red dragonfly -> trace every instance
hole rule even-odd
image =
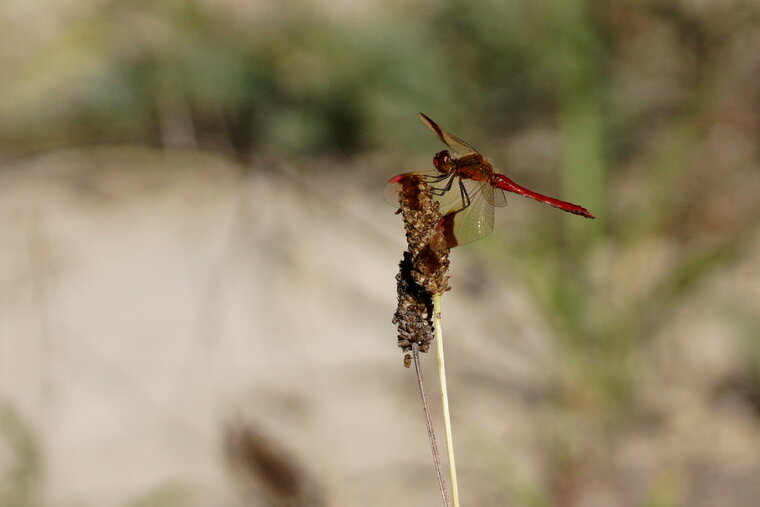
[[[593,219],[593,215],[583,207],[537,193],[519,185],[504,175],[496,172],[493,167],[477,150],[461,139],[444,130],[425,114],[419,112],[419,118],[430,130],[458,156],[453,157],[448,150],[439,151],[434,157],[433,162],[435,172],[421,174],[431,185],[441,213],[444,217],[437,226],[442,228],[446,245],[438,245],[438,248],[452,248],[457,245],[469,243],[490,234],[493,229],[494,207],[505,206],[507,202],[503,191],[513,192],[549,205],[570,213]],[[398,204],[397,190],[398,182],[405,176],[401,174],[390,179],[386,188],[387,200],[394,205]]]

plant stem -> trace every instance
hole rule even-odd
[[[412,353],[418,384],[418,386],[422,401],[428,435],[438,482],[443,501],[445,507],[450,507],[451,505],[444,477],[441,470],[439,453],[433,427],[429,406],[424,388],[424,383],[419,358],[419,347],[416,342],[412,344]]]
[[[449,408],[446,378],[442,331],[441,322],[440,294],[433,294],[433,323],[438,359],[438,365],[443,413],[449,469],[452,492],[453,503],[454,507],[459,507],[458,488],[454,451]]]

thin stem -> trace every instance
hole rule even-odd
[[[433,322],[438,359],[438,366],[444,422],[451,485],[452,489],[452,497],[454,507],[459,507],[458,488],[453,442],[450,417],[445,369],[445,365],[441,319],[440,294],[433,294]]]
[[[445,479],[441,470],[440,457],[434,432],[429,406],[424,388],[424,384],[419,357],[419,347],[416,342],[412,344],[412,351],[419,391],[421,396],[428,435],[431,447],[435,469],[443,502],[445,507],[450,507],[451,504],[446,486]]]

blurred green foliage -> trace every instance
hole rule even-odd
[[[39,485],[42,478],[42,461],[37,441],[31,433],[27,424],[9,403],[2,401],[0,405],[0,454],[3,458],[0,480],[0,507],[32,507],[40,504]]]
[[[5,85],[1,137],[4,148],[42,143],[101,142],[133,142],[172,146],[199,146],[212,149],[233,150],[241,156],[258,149],[293,156],[323,152],[351,153],[374,147],[404,146],[417,108],[432,109],[453,96],[447,91],[445,62],[432,41],[416,31],[417,23],[403,18],[367,19],[360,23],[338,23],[318,14],[304,2],[288,2],[276,7],[270,17],[238,19],[197,2],[163,1],[124,4],[115,1],[97,4],[66,26],[50,45],[19,66],[18,78]],[[29,82],[44,82],[30,95]]]

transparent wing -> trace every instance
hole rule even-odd
[[[487,193],[485,195],[489,203],[493,206],[499,207],[503,207],[507,205],[507,200],[504,192],[501,188],[496,188],[490,185],[487,185],[490,187],[490,191]]]
[[[461,139],[449,133],[436,124],[435,122],[423,113],[419,113],[419,117],[424,124],[443,142],[459,155],[467,155],[469,154],[478,153],[476,149]]]
[[[462,182],[458,194],[466,194],[464,205],[460,196],[458,206],[451,206],[458,200],[452,199],[444,203],[444,218],[439,226],[442,228],[441,237],[445,239],[446,247],[450,248],[475,241],[493,232],[494,212],[494,206],[489,201],[493,199],[493,187],[486,182],[478,182],[471,180],[458,180]]]
[[[439,209],[442,215],[461,210],[465,207],[467,202],[471,200],[473,193],[477,193],[479,184],[473,180],[463,179],[452,174],[449,178],[437,184],[433,185],[435,197],[434,198],[439,204]]]
[[[444,214],[464,208],[467,201],[465,194],[472,200],[475,196],[482,195],[482,197],[489,205],[499,207],[506,206],[507,202],[504,191],[485,182],[477,181],[469,179],[461,179],[453,175],[451,178],[432,186],[442,192],[449,185],[449,190],[435,199],[439,202],[441,213]],[[464,188],[463,193],[457,181],[461,181]]]

